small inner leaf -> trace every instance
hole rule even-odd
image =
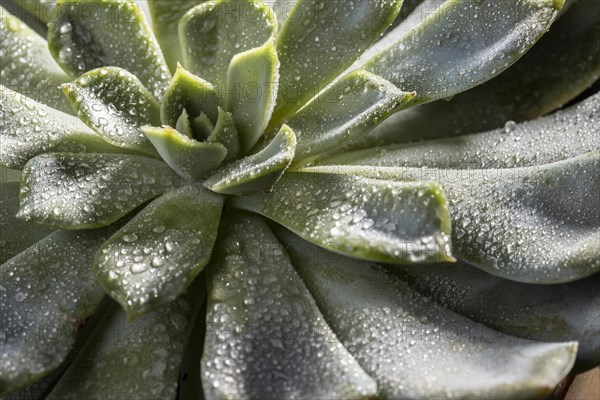
[[[105,138],[111,144],[151,154],[156,154],[152,145],[144,135],[140,127],[144,125],[160,125],[160,105],[135,76],[123,69],[115,67],[104,67],[85,73],[72,83],[63,85],[63,89],[77,114],[82,121]]]
[[[161,128],[155,127],[143,127],[144,134],[147,136],[166,163],[183,178],[193,182],[204,179],[209,174],[220,166],[227,154],[227,150],[222,144],[215,142],[199,142],[190,138],[167,125]]]
[[[219,114],[216,126],[207,140],[210,142],[219,142],[227,148],[227,155],[224,162],[229,162],[233,160],[238,156],[240,148],[238,133],[233,120],[233,116],[219,107],[218,110]]]
[[[48,26],[48,40],[51,53],[60,65],[73,76],[79,76],[86,72],[100,67],[113,66],[120,67],[134,74],[153,95],[156,99],[161,99],[170,77],[170,73],[158,44],[139,6],[132,1],[112,0],[61,0],[58,4],[58,15]]]
[[[205,181],[204,185],[214,192],[226,194],[235,194],[265,191],[271,188],[281,176],[294,158],[294,152],[296,144],[296,138],[292,130],[285,124],[270,144],[258,153],[239,160],[230,164],[219,170]]]
[[[69,229],[85,229],[105,226],[111,224],[140,205],[184,183],[163,161],[145,157],[130,155],[100,154],[81,154],[61,153],[41,155],[34,158],[24,167],[21,191],[21,206],[18,217],[47,226]]]
[[[194,119],[192,123],[194,133],[194,137],[199,141],[203,141],[207,139],[212,133],[214,129],[214,125],[212,121],[208,117],[207,115],[202,112],[199,116]]]
[[[167,193],[154,201],[101,246],[94,269],[96,276],[108,293],[122,305],[131,319],[151,311],[176,299],[187,287],[204,267],[209,260],[216,237],[224,198],[198,185],[190,185]]]
[[[235,205],[257,212],[285,226],[309,241],[332,251],[364,259],[396,263],[403,263],[453,261],[450,251],[449,237],[451,229],[447,204],[439,184],[427,182],[397,182],[369,179],[333,173],[333,168],[322,174],[318,169],[309,169],[298,172],[288,172],[282,176],[270,193],[233,199]]]
[[[279,64],[274,42],[270,40],[261,47],[249,50],[233,57],[229,66],[227,76],[227,89],[225,98],[226,108],[233,116],[239,136],[242,154],[245,154],[255,145],[267,126],[274,108],[279,76],[278,72]]]
[[[183,51],[183,64],[187,69],[209,81],[219,89],[219,97],[223,99],[222,92],[225,88],[228,66],[235,55],[263,45],[276,31],[277,24],[270,9],[260,0],[224,0],[203,2],[190,10],[181,18],[179,25],[179,35]]]

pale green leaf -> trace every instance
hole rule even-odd
[[[78,355],[46,399],[51,400],[74,400],[171,399],[176,399],[179,367],[193,322],[205,296],[205,282],[200,280],[194,283],[188,292],[177,300],[153,313],[139,318],[132,322],[128,322],[125,312],[116,304],[112,304]]]
[[[155,37],[139,6],[133,2],[118,0],[60,0],[56,19],[49,24],[48,37],[50,51],[59,64],[69,73],[74,76],[79,76],[86,72],[100,67],[111,66],[121,67],[138,77],[142,83],[157,99],[161,99],[170,78],[170,73]]]
[[[224,162],[229,162],[233,160],[238,156],[240,149],[240,143],[236,127],[233,120],[233,116],[219,107],[218,110],[218,118],[214,129],[211,134],[207,139],[208,142],[216,142],[220,143],[227,148],[227,155],[225,158]]]
[[[0,183],[11,182],[20,182],[21,180],[21,172],[20,170],[10,169],[0,165]]]
[[[600,182],[597,178],[600,170],[600,150],[577,157],[540,166],[506,169],[437,169],[396,167],[341,166],[318,167],[319,172],[339,173],[372,178],[408,181],[434,180],[442,186],[449,205],[452,222],[452,242],[454,255],[492,274],[516,281],[543,284],[561,283],[580,279],[600,271]]]
[[[220,169],[205,181],[204,185],[214,192],[226,194],[234,194],[249,193],[269,190],[278,180],[293,160],[296,143],[296,137],[293,131],[285,124],[269,145],[257,153],[234,162]]]
[[[190,119],[188,114],[186,110],[184,109],[181,114],[176,123],[175,127],[178,132],[184,135],[189,138],[193,138],[193,133]]]
[[[218,117],[218,102],[215,88],[209,83],[185,70],[182,66],[178,64],[176,71],[165,93],[164,98],[161,104],[161,118],[162,124],[175,127],[177,121],[185,109],[191,121],[203,113],[214,122]]]
[[[309,169],[299,172],[286,172],[273,188],[272,192],[233,200],[237,206],[257,212],[285,226],[309,241],[330,250],[358,258],[395,263],[434,262],[453,260],[450,250],[450,218],[444,195],[439,185],[431,182],[397,182],[362,178],[338,173],[330,173],[316,169]]]
[[[264,46],[252,49],[236,55],[232,58],[227,71],[227,82],[225,98],[226,110],[232,113],[239,137],[242,153],[247,154],[257,142],[264,132],[271,117],[275,103],[279,77],[278,73],[279,65],[274,42],[270,39]]]
[[[19,19],[11,14],[4,8],[0,6],[0,84],[29,97],[55,108],[70,112],[70,107],[59,89],[60,85],[70,79],[53,59],[48,49],[46,41]]]
[[[34,158],[25,166],[21,191],[21,206],[18,216],[23,219],[48,226],[69,229],[85,229],[109,225],[144,203],[182,184],[182,179],[163,162],[155,159],[130,155],[96,154],[79,154],[61,153],[42,155]]]
[[[21,7],[27,12],[33,15],[46,24],[55,18],[57,14],[57,0],[11,0],[16,3]]]
[[[453,136],[479,132],[504,126],[507,121],[526,121],[548,113],[562,106],[587,88],[600,77],[600,2],[593,0],[580,0],[567,3],[573,5],[552,26],[551,30],[528,52],[518,62],[494,79],[445,101],[439,101],[413,108],[394,115],[379,126],[366,140],[356,143],[356,147],[370,147],[378,145]]]
[[[235,55],[263,45],[275,32],[277,24],[271,11],[261,0],[221,0],[204,2],[189,10],[182,18],[179,23],[179,34],[183,55],[183,65],[193,73],[202,77],[218,88],[219,98],[223,98],[227,75],[227,69],[232,59]]]
[[[417,101],[426,102],[451,96],[483,83],[506,69],[523,55],[547,30],[562,6],[562,0],[525,0],[507,1],[485,0],[474,2],[470,0],[451,0],[446,2],[424,22],[408,34],[403,36],[364,64],[363,68],[388,80],[399,87],[407,88],[417,92]]]
[[[160,106],[156,100],[135,76],[123,69],[116,67],[103,67],[85,73],[72,83],[64,84],[63,89],[79,118],[111,144],[116,146],[134,150],[152,155],[156,154],[154,147],[144,135],[141,129],[142,125],[160,125]]]
[[[446,309],[413,291],[403,282],[378,266],[352,259],[341,257],[310,245],[289,232],[278,230],[278,236],[285,241],[291,260],[313,296],[335,334],[359,363],[378,382],[380,395],[384,398],[397,399],[453,398],[470,399],[493,398],[527,399],[549,395],[553,389],[566,375],[574,364],[578,343],[543,343],[528,341],[494,331]]]
[[[154,310],[175,300],[189,285],[209,261],[216,237],[224,199],[197,184],[184,187],[167,193],[151,203],[107,241],[102,246],[94,267],[97,278],[109,295],[119,302],[131,319]]]
[[[205,0],[148,0],[148,4],[152,18],[153,25],[153,29],[171,71],[175,72],[178,63],[183,61],[182,57],[181,46],[178,34],[178,25],[179,21],[188,10],[204,1]]]
[[[37,242],[52,232],[51,230],[32,223],[28,223],[16,218],[19,207],[19,202],[20,182],[4,182],[0,184],[0,265]]]
[[[297,113],[286,122],[298,135],[298,145],[295,159],[299,160],[318,155],[324,152],[343,145],[367,133],[390,114],[404,107],[414,98],[415,94],[402,91],[384,79],[362,70],[358,70],[349,74],[331,86]]]
[[[357,59],[381,34],[393,22],[400,10],[403,0],[363,0],[357,1],[335,0],[326,1],[316,0],[296,0],[277,36],[277,47],[281,64],[281,78],[274,120],[278,121],[292,114],[323,89]]]
[[[375,396],[377,389],[375,382],[362,370],[339,342],[325,322],[313,299],[296,273],[283,249],[260,217],[237,213],[227,216],[222,230],[223,238],[219,243],[219,256],[208,268],[208,298],[207,327],[204,351],[201,362],[202,378],[205,396],[210,399],[317,399],[326,398],[361,399]]]
[[[127,150],[109,144],[77,118],[37,102],[0,85],[0,164],[10,168],[21,169],[32,158],[38,155],[51,152],[82,152],[119,153]]]
[[[59,366],[72,348],[79,328],[94,311],[104,296],[103,290],[96,282],[90,268],[96,251],[110,233],[104,229],[85,232],[56,232],[0,266],[0,338],[2,342],[2,356],[0,360],[0,395],[19,388],[47,374]]]
[[[598,289],[600,282],[600,274],[572,283],[557,285],[535,285],[519,283],[496,277],[463,263],[452,265],[443,265],[421,266],[417,268],[395,268],[393,272],[397,274],[414,289],[445,307],[504,333],[539,341],[559,341],[574,340],[578,342],[577,364],[581,370],[596,367],[600,362],[600,343],[597,338],[600,327],[600,320],[597,313],[600,308],[600,293]]]
[[[214,129],[214,125],[212,121],[208,117],[206,114],[202,113],[192,121],[193,131],[196,134],[194,135],[199,141],[203,141],[209,137]]]
[[[159,153],[168,165],[182,177],[190,181],[194,182],[205,178],[213,171],[218,168],[227,155],[227,149],[219,143],[215,142],[200,142],[190,138],[172,128],[166,126],[161,128],[151,127],[143,127],[144,133],[154,145]]]
[[[323,164],[366,165],[379,166],[454,169],[485,168],[509,168],[542,165],[577,156],[595,150],[600,150],[600,93],[589,98],[565,110],[558,111],[548,116],[519,124],[509,123],[503,128],[487,132],[449,138],[378,147],[341,154],[322,161]]]

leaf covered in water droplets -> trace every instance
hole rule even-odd
[[[135,76],[123,69],[116,67],[104,67],[87,72],[73,82],[62,86],[65,93],[80,119],[109,142],[113,145],[155,155],[155,149],[142,132],[141,125],[160,125],[160,105]]]
[[[75,154],[65,153],[41,155],[33,159],[25,166],[21,191],[21,206],[18,216],[22,219],[53,227],[68,229],[86,229],[109,225],[144,203],[182,184],[182,179],[162,161],[145,157],[129,155],[99,154]]]
[[[441,185],[448,200],[452,222],[452,235],[453,251],[456,256],[495,275],[522,282],[549,284],[567,282],[588,276],[600,271],[600,182],[597,178],[600,167],[600,150],[570,159],[540,166],[506,169],[441,169],[346,166],[318,167],[320,172],[331,172],[402,181],[434,180]]]
[[[207,398],[264,399],[311,399],[328,398],[361,399],[375,396],[377,389],[375,382],[361,369],[329,329],[314,301],[293,268],[282,247],[260,217],[232,212],[223,222],[217,257],[207,269],[208,281],[208,304],[206,337],[201,367],[204,392]]]
[[[277,24],[271,11],[261,0],[224,0],[202,2],[187,12],[179,22],[179,36],[183,54],[183,65],[189,70],[207,80],[217,88],[219,98],[223,98],[223,92],[227,79],[227,68],[235,55],[264,45],[276,30]]]
[[[193,182],[203,179],[218,167],[225,158],[227,154],[227,149],[219,143],[215,142],[200,142],[190,138],[167,125],[161,128],[151,127],[143,127],[144,134],[148,137],[159,153],[168,165],[182,177]]]
[[[220,169],[205,181],[204,185],[214,192],[226,194],[236,194],[249,193],[269,190],[278,180],[293,160],[296,143],[296,138],[293,131],[285,124],[269,145],[257,153],[234,162]]]
[[[438,184],[430,182],[399,182],[370,179],[341,174],[321,172],[316,169],[288,172],[281,177],[270,193],[235,199],[234,204],[261,214],[285,226],[309,241],[336,252],[359,258],[394,263],[453,261],[450,251],[450,218],[445,198]]]
[[[124,311],[116,304],[112,304],[73,362],[46,399],[51,400],[73,400],[88,399],[93,400],[116,399],[172,399],[176,397],[179,368],[192,324],[205,296],[205,281],[199,280],[190,287],[188,292],[175,301],[151,314],[139,318],[132,322],[128,320]]]
[[[117,0],[60,0],[56,18],[49,24],[48,31],[49,49],[56,60],[71,76],[79,76],[88,71],[105,66],[115,66],[125,69],[136,76],[155,98],[161,99],[170,77],[170,73],[158,44],[148,23],[138,5],[133,2]]]
[[[278,72],[279,66],[276,49],[273,41],[269,40],[265,45],[236,55],[232,59],[228,68],[225,101],[227,111],[231,112],[238,132],[242,153],[247,154],[258,141],[267,126],[274,108],[279,78]]]
[[[414,98],[415,94],[402,91],[387,81],[377,76],[362,70],[357,70],[345,76],[327,89],[287,121],[297,134],[298,138],[298,146],[295,158],[301,160],[308,157],[318,155],[352,141],[361,135],[365,135],[374,127],[392,113],[407,105]]]
[[[94,311],[105,294],[95,280],[90,267],[97,248],[111,233],[105,229],[86,232],[56,232],[16,256],[0,267],[0,341],[2,345],[2,355],[0,359],[0,395],[22,387],[57,368],[65,358],[73,346],[78,329]]]
[[[111,297],[115,298],[127,312],[130,319],[149,312],[174,300],[182,293],[204,267],[210,258],[218,229],[224,198],[196,184],[187,186],[167,193],[151,203],[112,237],[101,246],[94,269],[98,279]]]
[[[380,35],[393,21],[400,11],[402,0],[363,0],[357,1],[335,0],[324,1],[314,0],[296,0],[291,8],[287,6],[289,12],[277,37],[277,48],[280,53],[281,67],[281,82],[275,115],[278,121],[292,114],[323,89],[358,58],[365,49],[378,39]]]
[[[4,85],[11,89],[55,108],[70,112],[70,108],[59,89],[60,85],[70,79],[56,63],[49,52],[46,41],[19,19],[11,14],[4,8],[0,6],[0,58],[0,84]]]
[[[522,56],[542,35],[550,26],[562,5],[562,0],[527,0],[507,1],[485,0],[478,1],[464,0],[447,1],[415,29],[401,37],[364,64],[363,68],[388,80],[399,87],[404,87],[417,91],[417,101],[424,102],[449,97],[478,85],[490,79],[507,68]]]
[[[115,153],[125,151],[108,143],[78,119],[74,117],[40,103],[0,85],[0,164],[9,168],[20,169],[32,158],[38,155],[51,152],[84,152]]]
[[[289,232],[277,228],[278,237],[286,244],[293,264],[314,297],[327,322],[340,340],[365,371],[377,381],[380,395],[385,398],[474,398],[532,398],[547,395],[566,375],[574,363],[577,350],[577,342],[557,343],[541,343],[528,341],[494,331],[446,309],[413,291],[403,282],[378,266],[364,262],[339,256],[308,244]]]

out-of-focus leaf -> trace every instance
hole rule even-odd
[[[219,255],[207,269],[209,294],[205,346],[201,364],[204,392],[207,398],[248,398],[262,399],[301,398],[311,399],[328,398],[361,399],[375,396],[377,387],[375,383],[357,364],[329,329],[315,303],[291,265],[281,246],[260,217],[237,213],[228,216],[223,222],[222,234],[218,249]]]
[[[51,21],[56,17],[57,13],[56,6],[58,0],[11,0],[16,3],[23,8],[23,10],[33,15],[46,24]]]
[[[597,313],[600,308],[600,294],[597,289],[600,283],[600,274],[579,281],[558,285],[533,285],[514,282],[493,276],[463,263],[453,265],[421,266],[417,268],[396,268],[392,270],[414,289],[444,306],[460,314],[505,333],[539,341],[561,341],[574,340],[578,342],[577,365],[582,369],[592,368],[600,364],[600,343],[597,338],[600,327],[600,320]]]
[[[255,145],[267,126],[274,108],[278,85],[279,76],[278,72],[279,64],[274,42],[270,39],[264,46],[252,49],[236,55],[232,58],[227,71],[227,87],[225,97],[226,110],[231,112],[237,129],[241,147],[241,151],[244,155]]]
[[[21,169],[32,158],[38,155],[50,152],[83,152],[116,153],[128,151],[109,144],[77,118],[37,102],[0,85],[0,164],[10,168]]]
[[[583,278],[600,271],[600,182],[597,178],[600,170],[600,150],[577,157],[541,166],[506,169],[437,169],[393,167],[344,166],[318,167],[320,173],[339,173],[372,178],[405,181],[434,180],[442,186],[449,205],[452,222],[452,239],[453,251],[456,256],[494,275],[521,282],[545,284],[563,283]]]
[[[67,82],[69,78],[53,59],[48,49],[46,41],[31,29],[23,22],[11,14],[4,8],[0,6],[0,84],[29,97],[55,108],[65,111],[70,112],[69,104],[63,96],[59,88],[60,84]]]
[[[197,184],[187,186],[167,193],[151,203],[106,242],[101,247],[94,269],[96,276],[109,295],[119,302],[131,319],[154,310],[173,301],[184,291],[208,262],[216,237],[224,199]]]
[[[86,73],[73,82],[63,85],[63,89],[80,119],[109,142],[113,145],[155,155],[155,149],[142,132],[141,125],[160,125],[160,106],[151,94],[134,75],[123,69],[116,67],[103,67]]]
[[[296,0],[277,36],[277,47],[281,66],[280,70],[281,76],[274,120],[278,121],[292,114],[323,89],[358,58],[363,51],[376,40],[387,27],[393,22],[400,10],[403,0],[365,0],[357,1],[335,0],[326,1],[314,0]]]
[[[128,322],[126,313],[116,304],[112,304],[96,329],[48,397],[47,400],[73,400],[88,399],[92,400],[121,399],[172,399],[176,398],[179,367],[193,322],[205,296],[205,282],[200,280],[193,284],[188,292],[172,303],[152,313],[139,318],[132,322]]]
[[[58,11],[56,19],[49,23],[48,34],[49,49],[56,60],[72,76],[79,76],[86,72],[100,67],[111,66],[120,67],[135,75],[154,96],[160,100],[170,78],[170,73],[155,37],[139,6],[132,1],[112,0],[61,0],[58,4]]]
[[[164,162],[151,158],[129,155],[97,154],[78,154],[62,153],[42,155],[33,159],[25,166],[21,191],[21,206],[17,216],[25,220],[52,227],[68,229],[86,229],[109,225],[144,203],[182,184],[182,179]]]
[[[296,143],[296,138],[293,131],[285,124],[269,145],[257,153],[234,162],[220,169],[205,181],[204,185],[214,192],[226,194],[235,194],[265,191],[271,188],[281,176],[293,160]]]
[[[205,79],[218,88],[217,93],[222,99],[226,83],[228,66],[235,55],[264,45],[275,32],[277,24],[271,11],[261,0],[223,0],[204,2],[189,10],[182,18],[179,23],[179,34],[183,55],[183,65],[189,70]]]
[[[438,184],[430,182],[398,182],[370,179],[335,173],[320,172],[317,168],[293,172],[286,172],[269,193],[233,199],[235,205],[261,214],[285,226],[309,241],[333,251],[359,258],[385,262],[402,263],[452,261],[449,240],[451,226],[446,200]]]
[[[550,26],[562,6],[563,0],[524,0],[508,1],[482,0],[474,2],[470,0],[452,0],[445,3],[424,22],[408,34],[403,36],[364,64],[363,68],[390,81],[397,86],[417,91],[417,101],[426,102],[455,95],[480,84],[499,74],[522,56],[542,35]]]
[[[30,223],[28,223],[16,218],[19,207],[19,202],[20,182],[2,182],[0,185],[0,265],[37,242],[52,232],[52,230]]]
[[[315,247],[279,227],[278,235],[286,244],[292,263],[306,284],[335,334],[359,363],[378,383],[380,396],[391,399],[402,398],[498,398],[525,399],[549,395],[553,389],[566,375],[574,364],[578,343],[540,343],[520,339],[494,331],[446,309],[413,291],[403,282],[378,266],[336,255]]]
[[[225,158],[227,154],[227,149],[219,143],[215,142],[198,142],[167,126],[162,128],[150,127],[143,127],[143,131],[150,140],[167,164],[182,177],[193,182],[203,179],[218,167]]]
[[[86,232],[56,232],[16,256],[0,267],[0,338],[2,342],[2,353],[0,357],[0,395],[24,386],[47,374],[59,366],[72,348],[79,328],[94,311],[104,296],[103,290],[95,281],[91,268],[94,255],[99,246],[110,234],[106,229]]]
[[[519,124],[509,123],[503,128],[487,132],[442,139],[378,147],[341,154],[322,161],[323,164],[366,165],[396,167],[419,167],[451,169],[486,168],[509,168],[542,165],[558,161],[600,149],[600,94],[597,94],[565,110],[558,111],[548,116]]]

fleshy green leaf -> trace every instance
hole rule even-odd
[[[274,108],[279,77],[278,73],[279,63],[277,57],[277,52],[273,41],[269,40],[264,46],[235,55],[231,60],[227,74],[227,88],[225,97],[226,109],[232,113],[239,137],[242,153],[246,154],[255,145],[267,126]]]
[[[291,118],[287,122],[298,135],[298,146],[295,158],[300,160],[317,155],[352,141],[361,135],[365,135],[375,126],[393,112],[404,106],[412,100],[415,94],[402,91],[387,81],[370,73],[361,70],[357,70],[344,77],[326,90]]]
[[[90,129],[77,118],[46,106],[0,85],[0,164],[10,168],[21,169],[32,158],[38,155],[50,152],[83,152],[116,153],[126,151],[111,145]]]
[[[587,369],[597,366],[600,362],[600,344],[598,340],[600,321],[597,317],[600,304],[600,294],[597,289],[600,282],[600,274],[576,282],[558,285],[533,285],[514,282],[493,276],[463,263],[454,265],[440,266],[421,266],[417,268],[394,268],[395,272],[414,289],[444,306],[460,314],[505,333],[540,341],[556,341],[575,340],[579,343],[577,357],[580,368]]]
[[[274,34],[277,24],[270,9],[259,0],[223,0],[204,2],[189,10],[179,22],[179,34],[183,55],[183,65],[193,73],[201,76],[218,88],[219,97],[223,98],[222,92],[225,87],[227,75],[227,69],[232,59],[235,55],[263,45]]]
[[[21,180],[21,171],[7,168],[0,165],[0,183],[11,182],[20,182]]]
[[[57,0],[12,0],[16,3],[26,11],[31,14],[35,15],[39,20],[45,23],[49,22],[55,18],[57,14],[56,6]]]
[[[219,107],[218,112],[218,117],[216,125],[210,136],[207,139],[208,142],[219,142],[227,148],[227,155],[225,158],[224,162],[228,162],[234,160],[238,156],[240,149],[239,137],[233,120],[233,116]]]
[[[152,17],[153,27],[157,39],[161,46],[163,53],[172,72],[175,72],[178,62],[182,62],[182,57],[181,46],[178,34],[178,25],[179,21],[188,10],[204,1],[202,0],[148,0],[148,3]]]
[[[209,137],[214,129],[214,125],[212,121],[208,117],[206,114],[202,113],[192,121],[193,127],[193,131],[197,134],[193,135],[199,140],[202,141]]]
[[[19,208],[19,202],[20,182],[2,182],[0,185],[0,265],[37,242],[52,232],[52,230],[30,223],[25,222],[20,220],[15,217]]]
[[[87,72],[72,83],[63,85],[63,89],[80,119],[109,142],[113,145],[151,154],[156,154],[152,145],[144,135],[141,129],[142,125],[160,125],[160,105],[136,77],[127,71],[117,67],[104,67]]]
[[[323,319],[317,306],[294,270],[282,247],[260,217],[243,214],[231,214],[224,222],[223,237],[219,244],[219,255],[208,269],[208,291],[207,330],[201,368],[205,397],[212,399],[291,399],[295,398],[318,399],[323,398],[358,399],[374,397],[377,388],[374,382],[357,364],[335,337]]]
[[[319,172],[333,172],[382,179],[409,181],[433,180],[441,184],[449,204],[453,230],[452,235],[453,252],[458,257],[492,274],[516,281],[542,284],[561,283],[579,279],[600,271],[600,182],[597,178],[600,167],[600,150],[574,158],[541,166],[507,169],[440,169],[351,166],[318,167]]]
[[[98,279],[109,295],[118,301],[131,319],[167,304],[176,299],[187,287],[204,267],[210,258],[216,237],[224,199],[197,184],[184,187],[167,193],[150,204],[106,242],[102,246],[97,259],[94,270]]]
[[[55,108],[70,112],[70,107],[63,97],[59,86],[70,79],[56,63],[49,52],[46,41],[31,29],[23,22],[11,14],[4,8],[0,6],[0,83],[13,90]]]
[[[227,154],[227,149],[219,143],[215,142],[199,142],[190,138],[168,126],[161,127],[163,128],[149,127],[143,127],[143,131],[153,144],[166,163],[182,177],[193,182],[203,179],[218,167],[225,158]]]
[[[99,325],[48,397],[48,400],[72,400],[88,399],[92,400],[119,399],[174,399],[176,395],[179,368],[194,318],[199,309],[206,292],[204,281],[194,284],[186,294],[177,300],[153,313],[129,322],[125,313],[117,304],[112,304]]]
[[[365,49],[378,39],[381,34],[392,22],[400,11],[402,0],[365,0],[357,1],[335,0],[330,1],[310,0],[297,0],[277,36],[277,47],[281,64],[281,80],[275,115],[276,122],[292,114],[324,88],[356,60]]]
[[[176,71],[166,92],[161,107],[161,118],[162,124],[176,127],[176,122],[185,109],[191,120],[197,117],[202,113],[206,114],[213,121],[217,119],[218,115],[218,102],[215,89],[211,84],[185,70],[182,66],[178,64]]]
[[[109,234],[106,230],[96,230],[83,233],[77,232],[56,232],[0,266],[0,337],[2,341],[2,355],[0,359],[0,395],[24,386],[57,368],[65,358],[73,346],[78,329],[94,311],[104,296],[102,288],[96,283],[90,267],[96,250]]]
[[[385,262],[402,263],[451,261],[449,238],[451,228],[446,201],[439,185],[429,182],[397,182],[369,179],[334,173],[321,173],[316,168],[299,172],[286,172],[273,188],[272,192],[234,200],[237,206],[257,212],[285,226],[309,241],[333,251],[359,258]]]
[[[48,226],[69,229],[84,229],[109,225],[144,203],[182,184],[182,180],[162,161],[144,157],[129,155],[95,154],[75,154],[65,153],[41,155],[33,159],[25,166],[21,191],[21,206],[18,216],[23,219]]]
[[[551,30],[528,52],[518,62],[494,79],[445,101],[438,101],[396,114],[383,123],[364,141],[357,143],[361,147],[453,136],[502,127],[508,121],[526,121],[546,114],[562,106],[587,88],[600,77],[600,27],[599,22],[600,2],[592,0],[577,0],[566,4],[574,4],[552,26]]]
[[[600,94],[597,94],[565,110],[558,111],[548,116],[519,124],[509,123],[503,128],[487,132],[450,138],[387,146],[345,153],[321,162],[326,164],[365,165],[399,167],[418,167],[453,169],[484,168],[513,168],[547,164],[583,154],[595,150],[600,150]]]
[[[175,127],[178,132],[186,136],[186,137],[193,138],[193,133],[189,116],[186,110],[184,109],[177,121]]]
[[[220,169],[205,181],[204,185],[211,190],[218,193],[231,194],[249,193],[268,190],[275,184],[293,160],[296,143],[296,137],[293,131],[285,124],[269,145],[259,152],[230,164]]]
[[[132,2],[119,0],[60,0],[56,19],[49,24],[48,39],[50,51],[59,64],[71,75],[77,76],[94,69],[107,66],[121,67],[138,77],[142,83],[157,99],[161,99],[170,77],[170,73],[158,44],[139,6]]]
[[[507,68],[524,54],[541,36],[550,26],[562,6],[563,0],[526,0],[506,1],[484,0],[474,2],[470,0],[453,0],[445,3],[423,23],[365,63],[363,68],[390,81],[397,86],[417,91],[417,101],[426,102],[454,95],[487,81]]]
[[[578,343],[540,343],[523,340],[494,331],[445,309],[410,289],[406,284],[378,266],[336,255],[310,245],[289,233],[277,230],[278,236],[285,241],[293,264],[314,297],[326,320],[339,339],[360,364],[378,383],[381,396],[389,399],[404,398],[420,399],[425,398],[530,398],[548,396],[555,386],[567,375],[575,360]]]

